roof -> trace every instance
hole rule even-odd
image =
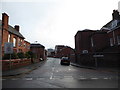
[[[31,47],[34,48],[32,47],[39,48],[46,48],[44,46],[38,43],[34,43],[29,46]]]
[[[119,29],[120,31],[119,27],[120,29],[120,24],[119,26],[107,32],[108,33],[109,33],[115,30]]]
[[[109,22],[101,28],[101,30],[105,29],[106,30],[113,30],[119,27],[120,25],[120,20],[112,20]]]
[[[8,30],[9,32],[18,36],[24,39],[25,39],[23,35],[18,31],[14,28],[12,26],[8,25]],[[0,28],[2,28],[2,20],[0,20]]]
[[[76,37],[79,33],[84,32],[95,32],[99,30],[96,30],[84,29],[85,30],[81,30],[77,31],[77,32],[74,37]]]
[[[8,28],[8,30],[9,32],[18,36],[25,39],[23,35],[18,31],[16,29],[9,25]]]
[[[99,30],[100,31],[97,31],[91,34],[90,37],[94,36],[92,35],[101,34],[107,34],[107,32]]]

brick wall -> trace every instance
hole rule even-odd
[[[91,49],[91,42],[90,35],[96,31],[88,30],[84,30],[82,31],[78,31],[76,35],[75,36],[75,49],[77,54],[81,54],[83,51],[84,50],[88,50],[88,52],[89,52],[93,51]]]
[[[108,48],[109,44],[110,46],[108,35],[106,32],[100,32],[102,31],[95,33],[91,36],[91,41],[92,39],[91,43],[92,41],[91,45],[93,42],[93,46],[91,48],[93,53],[94,52],[98,51],[96,52],[100,51],[100,53],[103,49]]]
[[[11,59],[11,67],[10,64],[10,60],[1,60],[0,62],[2,62],[2,70],[4,71],[12,69],[14,69],[24,66],[32,64],[31,63],[31,59]]]

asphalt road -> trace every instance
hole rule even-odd
[[[2,82],[3,88],[118,88],[118,75],[115,73],[114,72],[100,71],[90,69],[86,69],[73,66],[69,65],[71,66],[60,65],[60,59],[52,58],[48,58],[48,60],[40,67],[27,74],[25,74],[9,78],[3,78],[3,84]]]

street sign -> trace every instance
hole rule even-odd
[[[12,54],[13,52],[13,43],[5,43],[4,46],[4,53],[7,54]]]
[[[104,55],[93,55],[93,57],[104,57]]]

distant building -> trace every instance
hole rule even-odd
[[[55,50],[53,49],[48,49],[47,52],[47,56],[50,57],[54,57],[55,55]]]
[[[16,25],[13,27],[8,24],[9,20],[9,16],[5,13],[3,13],[2,16],[2,20],[0,20],[0,26],[2,30],[2,53],[4,56],[4,44],[7,42],[12,42],[13,44],[14,49],[13,47],[13,49],[15,53],[21,52],[25,52],[24,53],[30,50],[30,43],[29,42],[24,40],[25,38],[20,32],[20,27],[17,25]]]
[[[55,57],[61,58],[59,57],[61,57],[61,53],[59,52],[66,46],[62,45],[56,45],[55,48]]]
[[[41,59],[44,60],[46,59],[46,51],[44,46],[38,43],[34,43],[30,45],[30,48],[31,52],[34,52],[32,53],[36,56],[34,56],[35,60],[40,61]]]
[[[59,58],[64,57],[70,57],[71,54],[74,54],[74,49],[71,48],[71,47],[63,45],[56,45],[55,48],[55,56]]]
[[[70,55],[74,54],[74,52],[75,54],[74,49],[70,48],[72,47],[66,46],[65,47],[61,49],[60,54],[61,52],[61,57],[70,57]]]

